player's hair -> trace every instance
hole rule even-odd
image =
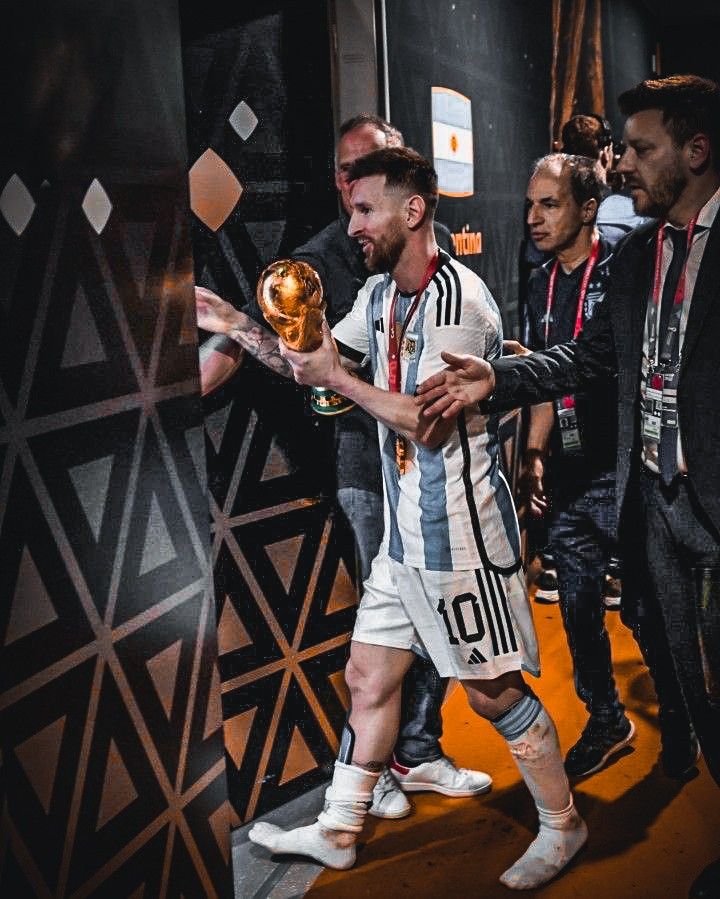
[[[368,113],[361,113],[347,119],[340,125],[339,132],[339,138],[356,129],[366,125],[370,125],[376,128],[385,135],[387,146],[404,146],[404,139],[401,131],[385,119],[377,115]]]
[[[562,151],[567,154],[584,156],[594,159],[599,159],[601,151],[606,147],[613,145],[613,138],[611,126],[607,120],[601,116],[594,114],[577,114],[570,118],[563,126],[561,132]]]
[[[598,170],[598,161],[585,156],[562,153],[554,153],[542,157],[534,162],[531,172],[532,178],[544,169],[556,170],[559,168],[561,174],[569,172],[570,186],[573,197],[577,204],[581,206],[588,200],[593,199],[599,204],[606,192],[606,187]]]
[[[677,147],[681,147],[696,134],[703,133],[709,138],[714,169],[720,170],[720,86],[714,81],[696,75],[684,74],[643,81],[619,95],[618,104],[623,115],[630,116],[642,111],[656,109],[662,112],[663,122]]]
[[[436,171],[429,161],[414,150],[404,147],[388,147],[373,151],[355,160],[348,172],[349,181],[376,175],[386,175],[386,188],[402,190],[409,194],[418,194],[424,198],[427,209],[434,212],[438,202],[438,184]]]

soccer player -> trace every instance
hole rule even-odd
[[[586,841],[588,830],[573,805],[554,724],[522,676],[521,669],[539,675],[537,645],[520,563],[520,539],[511,494],[500,470],[496,419],[468,409],[454,421],[425,418],[414,401],[415,385],[442,368],[441,349],[496,358],[503,347],[500,318],[491,294],[478,276],[437,249],[432,223],[438,196],[436,175],[430,163],[412,150],[389,147],[359,158],[350,169],[352,209],[349,232],[361,244],[371,276],[359,293],[351,312],[330,332],[326,325],[323,345],[313,353],[296,353],[280,346],[300,383],[325,386],[355,401],[378,420],[384,482],[385,535],[359,605],[346,677],[351,694],[351,708],[323,812],[313,825],[286,831],[261,821],[250,830],[249,838],[275,852],[307,855],[328,866],[342,869],[352,866],[373,787],[392,750],[397,732],[401,684],[415,645],[422,644],[442,676],[454,676],[463,684],[473,711],[490,722],[505,739],[539,811],[539,833],[525,853],[499,878],[509,888],[533,889],[558,874]],[[369,355],[374,373],[374,385],[354,377],[341,363],[338,351],[357,363]]]

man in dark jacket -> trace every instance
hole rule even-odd
[[[573,665],[575,688],[590,715],[586,727],[565,758],[566,773],[575,777],[597,772],[634,738],[635,724],[626,716],[615,685],[602,591],[604,575],[616,546],[615,480],[617,397],[615,379],[531,408],[525,463],[523,501],[534,515],[547,515],[549,546],[557,568],[561,613]],[[603,180],[590,157],[554,153],[536,162],[527,189],[527,221],[535,244],[553,255],[532,273],[529,286],[527,347],[539,351],[572,339],[601,308],[608,286],[612,247],[596,226],[597,209],[603,192]],[[657,615],[633,620],[633,629],[654,680],[660,704],[663,767],[670,776],[681,778],[696,764],[697,748],[663,631],[654,626]]]
[[[624,133],[626,149],[620,163],[638,213],[660,220],[635,230],[617,246],[611,269],[611,286],[605,303],[577,339],[541,353],[489,363],[472,357],[445,357],[450,369],[420,386],[419,404],[434,400],[426,414],[455,415],[466,405],[484,401],[494,410],[552,399],[618,374],[618,411],[617,497],[620,535],[626,566],[622,576],[626,591],[629,577],[637,576],[638,537],[643,538],[648,567],[644,590],[656,594],[686,702],[711,776],[720,784],[720,416],[718,412],[718,346],[720,342],[720,99],[720,86],[706,79],[685,75],[642,82],[619,97],[621,111],[628,116]],[[706,868],[691,887],[691,899],[720,896],[720,858]]]

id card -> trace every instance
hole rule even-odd
[[[570,395],[557,400],[555,404],[559,430],[563,452],[568,453],[579,453],[582,448],[574,396]]]
[[[656,442],[660,440],[660,432],[662,421],[663,391],[663,377],[661,372],[650,370],[647,374],[645,395],[642,416],[642,435],[645,439]]]

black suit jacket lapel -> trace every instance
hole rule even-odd
[[[628,306],[628,318],[630,329],[630,338],[629,349],[632,366],[639,372],[640,362],[642,357],[644,332],[648,299],[650,294],[652,277],[654,265],[654,252],[657,229],[653,228],[650,234],[643,238],[642,242],[637,249],[638,256],[636,263],[632,268],[633,275],[631,291],[626,299]]]
[[[681,367],[685,368],[695,346],[698,337],[702,330],[704,320],[711,305],[720,290],[720,215],[717,215],[710,231],[695,285],[691,302],[681,356]]]

